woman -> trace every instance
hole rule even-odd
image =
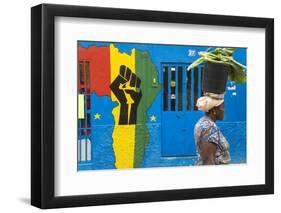
[[[196,165],[211,165],[226,164],[230,162],[229,145],[227,141],[216,124],[215,121],[224,119],[224,103],[223,94],[205,93],[205,95],[199,98],[196,105],[198,109],[205,112],[205,114],[196,124],[194,130],[194,134],[197,151],[198,159]]]

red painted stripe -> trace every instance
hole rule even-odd
[[[79,61],[84,60],[86,60],[90,62],[90,92],[94,92],[99,96],[109,96],[111,95],[109,86],[110,84],[110,49],[107,45],[107,47],[99,47],[91,46],[87,48],[84,48],[80,46],[78,50],[78,55]]]

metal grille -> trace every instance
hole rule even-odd
[[[199,97],[204,93],[201,88],[202,82],[202,72],[203,66],[196,67],[187,72],[188,63],[162,63],[163,79],[164,90],[163,93],[163,111],[197,111],[196,102]]]
[[[83,94],[84,108],[84,119],[78,119],[78,162],[84,162],[91,161],[91,107],[90,86],[90,65],[89,61],[79,61],[78,79],[78,90],[79,94]]]

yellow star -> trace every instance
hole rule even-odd
[[[101,120],[100,119],[101,115],[98,113],[97,112],[94,116],[95,121],[97,119]]]
[[[153,114],[150,118],[150,120],[155,122],[156,120],[156,116],[154,115]]]

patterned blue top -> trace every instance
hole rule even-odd
[[[205,115],[196,123],[194,130],[194,136],[196,147],[198,159],[196,163],[196,165],[202,165],[203,163],[200,153],[201,153],[200,144],[203,141],[213,143],[217,145],[217,148],[215,156],[215,163],[216,165],[221,164],[226,164],[230,162],[229,145],[227,141],[216,124],[209,116]]]

